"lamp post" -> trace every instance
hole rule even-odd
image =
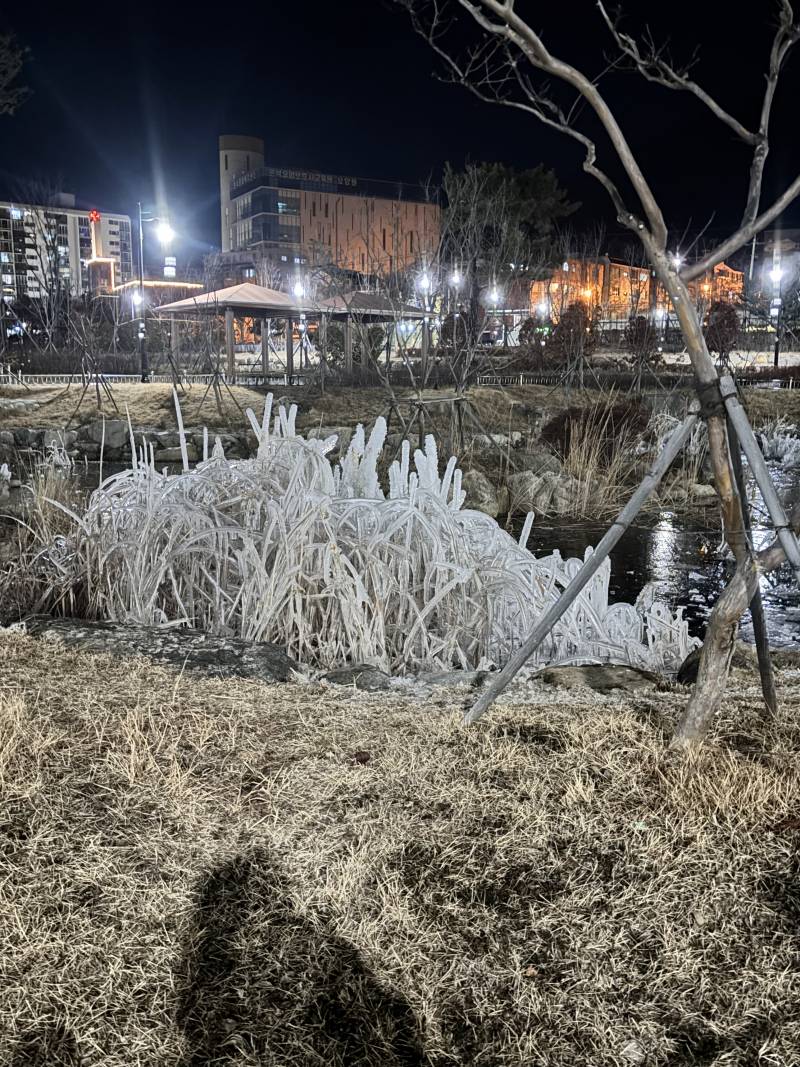
[[[144,279],[143,226],[144,222],[154,222],[158,225],[156,232],[162,247],[166,247],[172,240],[174,236],[174,231],[167,220],[155,216],[145,217],[141,202],[138,202],[139,254],[139,287],[138,300],[133,300],[139,310],[138,337],[138,348],[140,364],[141,381],[146,384],[150,379],[148,357],[146,347],[146,305],[144,289]]]
[[[776,264],[770,272],[770,277],[773,283],[774,293],[771,310],[771,314],[775,317],[775,327],[776,335],[775,340],[773,364],[775,368],[779,368],[782,322],[782,295],[781,283],[784,272],[780,266]]]

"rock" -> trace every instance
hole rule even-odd
[[[15,442],[18,448],[34,449],[40,446],[42,431],[28,428],[16,428],[13,432]]]
[[[66,430],[46,429],[42,431],[41,443],[41,447],[46,450],[52,448],[57,448],[70,449],[75,443],[77,439],[77,432],[73,430]]]
[[[731,664],[733,668],[754,672],[758,672],[758,663],[757,654],[754,646],[749,645],[742,641],[737,641],[731,660]],[[683,685],[690,686],[695,684],[697,678],[702,646],[692,650],[684,660],[677,671],[677,681]],[[776,652],[771,652],[771,658],[775,667],[781,666],[776,660]]]
[[[510,506],[512,513],[533,511],[535,515],[546,514],[561,515],[569,513],[573,507],[578,486],[577,481],[571,477],[551,471],[540,475],[527,471],[521,471],[509,476]]]
[[[718,499],[714,486],[698,483],[690,485],[689,494],[690,503],[701,506],[712,506],[716,504]]]
[[[371,665],[365,664],[360,664],[332,670],[322,675],[322,679],[336,685],[351,686],[363,691],[374,691],[388,689],[391,683],[391,676]]]
[[[287,682],[299,667],[283,650],[273,644],[251,642],[235,638],[218,636],[191,629],[167,629],[110,622],[35,616],[25,620],[27,632],[40,636],[56,636],[67,646],[94,653],[109,653],[116,656],[144,655],[155,662],[218,677],[249,677],[271,682]]]
[[[560,460],[545,447],[538,445],[532,445],[524,451],[516,453],[513,460],[514,464],[519,471],[528,471],[535,474],[543,474],[548,472],[560,473],[562,468]]]
[[[129,438],[129,432],[127,422],[120,419],[105,419],[100,418],[88,423],[85,428],[85,434],[89,441],[103,445],[108,448],[124,448]]]
[[[15,449],[16,445],[14,433],[12,431],[4,430],[0,430],[0,449],[6,449],[10,450]]]
[[[90,441],[78,441],[75,447],[76,451],[84,458],[93,459],[99,458],[101,447],[100,445]]]
[[[182,452],[180,447],[168,447],[164,448],[156,449],[154,456],[156,464],[163,463],[182,463]],[[187,458],[191,462],[196,462],[199,458],[198,452],[194,445],[186,443]]]
[[[616,689],[631,692],[652,688],[660,681],[659,676],[651,672],[631,667],[610,664],[596,665],[592,664],[583,666],[560,666],[548,667],[537,676],[547,684],[567,689],[579,687],[587,687],[602,693],[607,693]]]
[[[476,510],[495,518],[501,513],[501,501],[498,493],[486,475],[477,470],[470,470],[463,475],[462,486],[466,493],[465,507]]]

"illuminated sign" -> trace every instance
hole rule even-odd
[[[90,211],[88,216],[91,223],[98,223],[101,217],[99,212],[94,209]]]

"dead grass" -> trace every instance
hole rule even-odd
[[[684,697],[659,692],[627,702],[574,691],[567,697],[541,688],[535,700],[496,709],[482,725],[467,732],[458,724],[452,693],[420,705],[393,693],[366,695],[332,688],[202,680],[137,661],[115,662],[5,632],[0,644],[0,1063],[97,1065],[373,1065],[605,1067],[621,1064],[786,1065],[800,1062],[800,894],[798,890],[800,695],[797,672],[782,676],[783,718],[767,731],[756,716],[755,678],[739,674],[712,746],[692,763],[665,752],[664,736]]]
[[[99,417],[94,391],[88,390],[78,411],[74,414],[81,396],[82,386],[68,386],[38,387],[29,393],[22,389],[6,388],[5,393],[21,399],[36,399],[40,405],[34,409],[0,410],[0,429],[28,427],[63,429],[71,418],[71,428]],[[135,426],[175,427],[175,413],[171,384],[122,383],[113,385],[112,391],[118,410],[105,398],[101,412],[108,418],[126,418],[126,405]],[[206,394],[206,385],[186,386],[180,400],[186,425],[205,425],[216,428],[231,426],[240,427],[242,423],[242,411],[249,406],[263,407],[263,393],[235,385],[231,390],[235,401],[226,389],[222,389],[222,415],[218,410],[213,393]]]

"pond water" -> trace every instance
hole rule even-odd
[[[709,509],[707,525],[697,513],[690,516],[666,512],[647,517],[624,533],[611,555],[610,600],[633,602],[647,582],[656,582],[660,598],[674,607],[683,607],[692,634],[702,638],[709,612],[733,568],[721,543],[720,527],[713,524],[714,509]],[[761,578],[761,589],[771,646],[776,647],[800,648],[800,591],[791,568],[786,564],[777,571]],[[583,557],[586,547],[596,545],[607,530],[609,523],[597,522],[553,525],[542,521],[534,523],[528,545],[537,556],[558,549],[563,556]],[[752,485],[748,489],[753,517],[753,537],[756,548],[761,548],[773,540],[772,529],[761,521],[765,516],[758,493]],[[782,499],[793,498],[800,489],[800,470],[772,469],[773,477]],[[742,638],[750,642],[754,639],[749,611],[742,622]]]

